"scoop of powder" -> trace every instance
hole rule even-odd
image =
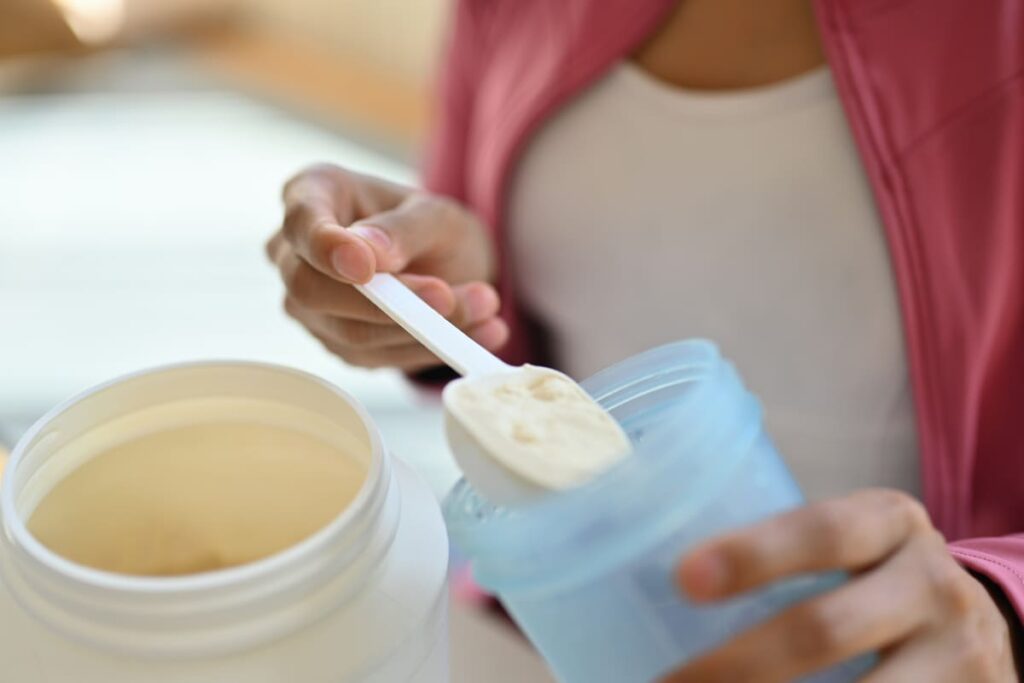
[[[447,404],[463,426],[489,455],[524,479],[549,489],[565,489],[580,485],[606,470],[630,452],[630,441],[618,423],[570,378],[556,371],[527,365],[513,372],[461,380],[451,387],[446,397]]]

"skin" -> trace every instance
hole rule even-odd
[[[671,84],[689,89],[722,90],[756,87],[771,84],[812,70],[824,64],[825,60],[810,0],[685,0],[679,4],[660,29],[633,56],[633,61],[653,75]]]
[[[509,338],[506,324],[498,318],[499,298],[491,282],[494,276],[494,250],[480,220],[454,202],[324,164],[305,169],[287,183],[283,192],[285,216],[282,226],[265,245],[268,258],[275,264],[287,289],[283,308],[330,351],[354,366],[395,367],[412,372],[437,365],[441,362],[350,285],[368,281],[376,271],[393,273],[430,305],[488,349],[497,350]]]
[[[880,664],[863,680],[867,683],[918,681],[961,683],[1016,682],[1010,628],[1020,628],[997,588],[990,590],[953,560],[921,504],[897,491],[867,490],[812,505],[707,543],[684,558],[677,573],[681,589],[695,602],[713,602],[801,573],[844,569],[854,577],[838,589],[796,605],[691,662],[666,678],[666,683],[783,683],[864,652],[880,652]],[[396,273],[432,306],[493,351],[504,345],[509,331],[497,317],[499,299],[492,286],[495,258],[482,223],[470,212],[452,202],[322,164],[303,171],[285,185],[285,223],[266,246],[287,287],[285,309],[330,350],[354,365],[417,370],[439,362],[356,292],[350,283],[367,281],[376,270]],[[661,29],[631,59],[658,78],[681,87],[717,90],[764,86],[822,66],[824,59],[809,0],[683,0]]]
[[[1018,682],[1008,621],[985,587],[952,559],[923,506],[913,498],[896,490],[869,489],[809,506],[708,542],[685,557],[677,572],[681,589],[697,604],[723,600],[790,576],[841,569],[852,574],[851,580],[839,588],[796,605],[701,656],[664,679],[662,683],[779,683],[791,681],[862,653],[878,652],[880,663],[861,680],[865,683],[924,681],[931,683],[1013,683]]]

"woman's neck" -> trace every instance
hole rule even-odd
[[[655,77],[681,87],[713,90],[745,88],[769,84],[807,72],[825,63],[824,57],[810,0],[681,0],[659,31],[633,55],[632,60]]]

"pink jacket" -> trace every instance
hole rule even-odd
[[[950,550],[965,566],[996,581],[1024,618],[1024,297],[1024,4],[1017,0],[816,0],[818,18],[827,53],[885,225],[901,301],[917,410],[925,501],[937,526],[951,539]],[[503,210],[508,180],[519,155],[546,118],[648,38],[677,0],[460,0],[442,84],[441,112],[426,163],[426,187],[471,205],[492,227],[500,247],[504,236]],[[514,331],[508,359],[519,362],[529,357],[531,343],[516,309],[514,273],[506,252],[501,287],[507,317]]]

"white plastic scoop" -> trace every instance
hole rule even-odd
[[[461,469],[474,488],[494,504],[513,505],[534,499],[552,490],[566,489],[586,482],[629,453],[630,443],[622,428],[569,377],[554,370],[531,366],[516,367],[506,364],[461,331],[390,274],[376,274],[371,281],[356,288],[429,349],[464,377],[447,385],[443,394],[448,443]]]

